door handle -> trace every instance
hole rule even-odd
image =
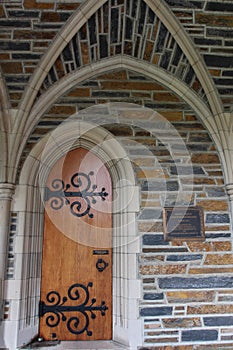
[[[101,258],[99,258],[96,263],[96,267],[99,272],[103,272],[109,264]]]

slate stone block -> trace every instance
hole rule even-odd
[[[0,44],[0,50],[15,51],[29,51],[30,49],[30,43],[28,42],[11,42],[13,41],[5,42],[1,41]]]
[[[189,254],[185,255],[171,255],[167,256],[167,261],[188,261],[199,260],[203,258],[202,254]]]
[[[205,9],[209,11],[229,12],[233,12],[233,3],[231,1],[227,2],[223,2],[223,1],[216,2],[210,1],[211,2],[207,2],[206,7]]]
[[[207,36],[211,36],[228,38],[232,39],[233,33],[233,29],[221,29],[211,28],[207,28]]]
[[[232,326],[233,324],[233,316],[220,316],[214,317],[214,316],[212,317],[205,317],[203,318],[205,327],[206,326]]]
[[[206,46],[210,45],[215,46],[221,46],[222,44],[221,40],[215,39],[209,39],[196,37],[195,39],[194,37],[194,40],[195,44],[200,45]]]
[[[143,244],[146,245],[169,245],[169,242],[165,242],[164,239],[164,235],[152,234],[147,234],[143,235]]]
[[[233,86],[233,79],[227,78],[226,79],[222,78],[215,78],[214,80],[217,86],[218,85]]]
[[[202,167],[198,166],[192,166],[194,167],[188,166],[171,166],[170,169],[170,173],[173,175],[188,175],[192,174],[192,173],[197,175],[201,175],[205,174],[205,173]]]
[[[146,300],[163,300],[163,293],[145,293],[143,299]]]
[[[139,216],[139,220],[155,220],[161,218],[161,209],[144,209]]]
[[[219,187],[220,188],[213,187],[210,187],[206,188],[206,191],[208,195],[208,197],[221,197],[225,196],[225,191],[224,189]]]
[[[0,27],[4,27],[21,28],[30,28],[31,26],[31,22],[29,21],[12,20],[11,20],[0,20]]]
[[[146,307],[141,309],[140,311],[140,315],[143,316],[159,316],[172,315],[172,307],[169,307],[166,306],[162,307]]]
[[[227,214],[207,214],[206,217],[206,223],[229,223],[230,221],[229,215]]]
[[[36,60],[40,59],[41,55],[42,54],[37,54],[33,53],[35,54],[27,53],[14,53],[16,54],[12,54],[12,58],[14,59],[27,60]]]
[[[10,10],[8,11],[9,17],[14,17],[23,18],[27,17],[28,18],[35,18],[39,17],[40,12],[38,11],[31,11],[15,10]]]
[[[158,278],[158,283],[160,288],[163,289],[199,289],[206,288],[210,289],[215,288],[232,288],[233,286],[233,277],[221,276],[216,276],[212,277],[213,276],[209,277],[188,278],[182,277],[170,277]]]
[[[208,67],[219,67],[217,68],[223,67],[228,68],[233,67],[233,56],[226,56],[225,54],[224,58],[222,55],[215,55],[205,54],[204,57],[205,63],[206,63]],[[233,36],[233,30],[231,35]]]
[[[191,330],[183,331],[182,334],[182,340],[183,342],[196,341],[210,341],[217,340],[218,338],[218,334],[217,330],[212,330],[206,329],[208,330]]]

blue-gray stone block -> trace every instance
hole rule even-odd
[[[176,277],[170,277],[158,278],[159,287],[162,289],[199,289],[206,288],[210,289],[221,288],[232,288],[233,286],[233,277],[220,276],[216,276],[212,277],[203,277],[202,278],[198,277],[194,278]]]
[[[163,293],[145,293],[144,296],[144,298],[142,299],[147,300],[163,300]]]
[[[211,330],[208,329],[204,330],[191,330],[183,331],[182,334],[182,340],[183,342],[194,341],[213,341],[218,339],[218,334],[217,330]]]
[[[206,217],[206,223],[229,223],[230,221],[229,215],[227,214],[207,214]]]
[[[172,307],[168,307],[164,306],[165,307],[146,307],[141,309],[140,311],[140,315],[143,316],[163,316],[168,315],[166,316],[172,315]]]
[[[171,255],[167,256],[167,261],[189,261],[198,260],[202,259],[203,255],[201,254],[188,254],[186,255]]]
[[[157,234],[146,234],[144,235],[143,236],[143,244],[146,245],[169,245],[169,242],[164,241],[164,235],[160,234],[159,235]]]
[[[205,326],[232,326],[233,324],[233,316],[220,316],[214,317],[214,316],[212,317],[205,317],[203,318]]]

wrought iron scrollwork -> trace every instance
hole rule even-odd
[[[61,298],[60,294],[56,291],[52,291],[47,294],[46,298],[47,304],[40,300],[39,309],[39,316],[42,317],[47,313],[46,323],[48,327],[54,327],[58,326],[61,321],[66,322],[66,326],[69,332],[78,335],[86,332],[88,336],[92,336],[92,331],[88,329],[89,325],[89,314],[92,319],[96,319],[96,312],[99,311],[102,316],[105,316],[105,312],[109,309],[106,305],[105,301],[102,301],[100,306],[94,306],[96,299],[92,298],[89,305],[88,304],[90,297],[88,288],[93,286],[93,282],[89,282],[87,286],[78,283],[73,285],[69,288],[67,293],[68,297]],[[79,301],[81,293],[84,294],[84,301],[77,305],[66,305],[68,300]],[[77,313],[77,315],[69,318],[66,314],[68,312]],[[82,317],[82,323],[80,320]]]
[[[75,216],[80,217],[87,215],[91,218],[94,217],[93,213],[90,213],[91,208],[91,204],[96,204],[98,196],[104,201],[108,195],[104,187],[102,187],[101,191],[96,191],[98,185],[91,185],[91,178],[89,178],[95,174],[92,170],[89,174],[86,174],[81,172],[76,173],[71,177],[70,184],[65,184],[63,180],[59,179],[54,179],[51,184],[52,189],[45,187],[44,200],[47,201],[51,200],[50,203],[51,209],[58,210],[62,208],[64,204],[69,205],[71,213]],[[79,191],[71,191],[72,187],[77,189],[78,187]],[[81,191],[80,189],[82,186],[86,186]]]

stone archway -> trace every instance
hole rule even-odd
[[[140,282],[137,278],[136,255],[139,251],[139,241],[135,224],[135,216],[139,208],[139,190],[135,183],[133,169],[125,151],[112,135],[101,127],[89,123],[71,120],[57,129],[50,135],[38,143],[26,160],[20,179],[20,184],[17,190],[16,203],[22,207],[22,200],[24,195],[25,216],[20,225],[24,225],[25,235],[24,241],[29,240],[30,249],[22,254],[22,276],[21,297],[23,301],[20,305],[21,318],[28,319],[28,325],[24,325],[19,331],[18,346],[30,340],[37,332],[38,319],[33,327],[30,323],[30,319],[36,318],[37,310],[31,306],[32,300],[38,300],[39,276],[40,269],[43,220],[43,200],[42,196],[44,180],[50,168],[58,158],[68,150],[78,147],[90,149],[102,159],[108,168],[112,179],[114,195],[113,202],[113,329],[113,340],[114,340],[133,349],[142,343],[142,334],[141,321],[138,317],[138,300],[140,296]],[[37,276],[30,276],[31,271],[27,263],[30,258],[30,263],[37,269]],[[31,290],[31,299],[27,299],[26,290]],[[33,232],[31,237],[27,238],[29,226]]]

